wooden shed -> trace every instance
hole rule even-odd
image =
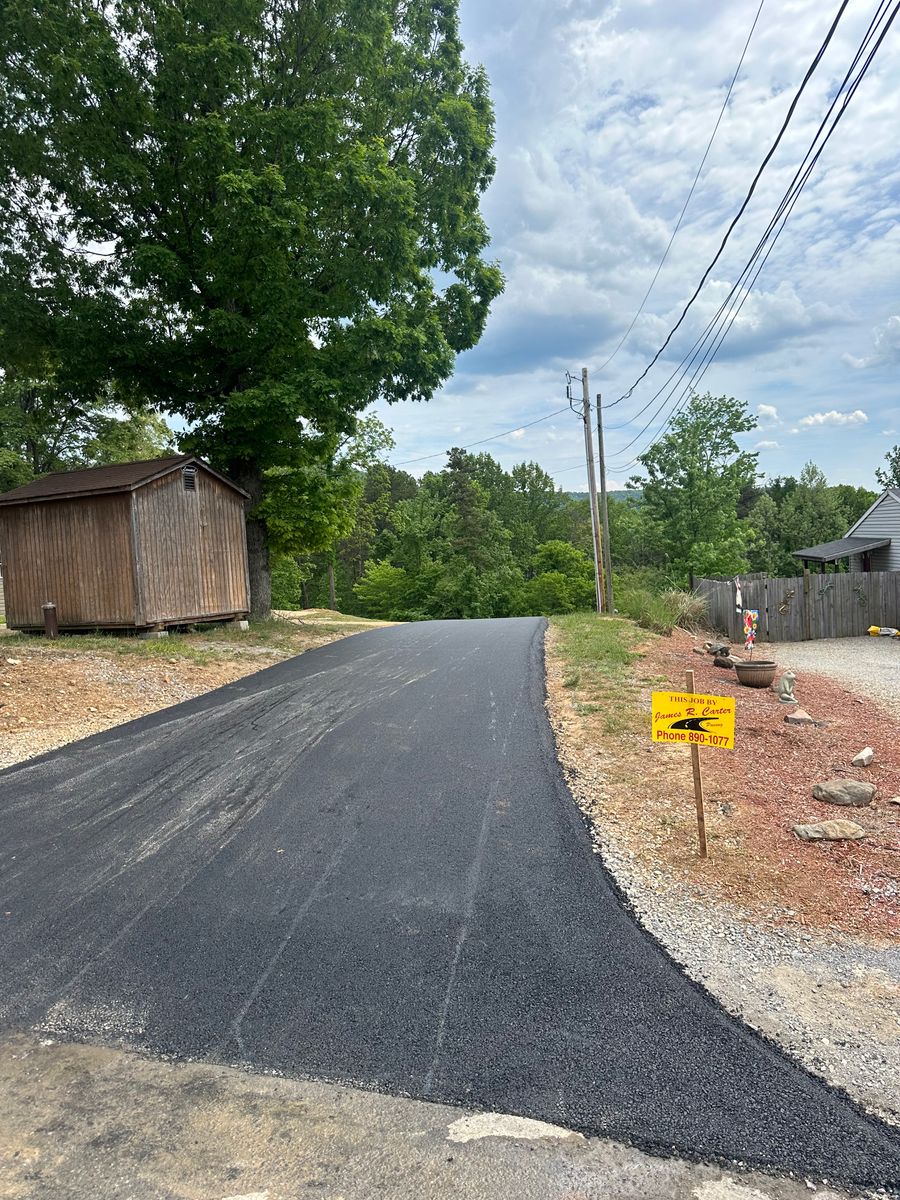
[[[194,456],[179,456],[53,474],[0,495],[0,558],[3,562],[6,622],[11,629],[43,628],[42,604],[55,603],[60,628],[157,628],[199,621],[244,617],[249,609],[249,586],[243,490]]]

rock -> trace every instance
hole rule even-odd
[[[808,824],[798,824],[793,826],[793,832],[802,840],[828,840],[857,839],[867,836],[867,831],[853,821],[842,819],[832,819]]]
[[[20,665],[22,660],[18,658],[11,657],[7,657],[5,661],[9,665],[15,666]]]
[[[708,652],[702,647],[694,646],[693,649],[693,654],[704,655]]]
[[[784,719],[785,723],[804,726],[815,725],[816,721],[803,709],[799,707],[796,710],[785,715]]]
[[[852,760],[852,765],[858,767],[866,767],[870,766],[874,758],[874,750],[870,747],[866,747],[857,754]]]
[[[718,642],[706,642],[705,646],[707,653],[714,656],[722,654],[726,654],[730,653],[730,644]]]
[[[717,654],[714,660],[713,666],[729,669],[733,669],[734,664],[731,657],[723,655]]]
[[[900,796],[895,796],[888,799],[887,802],[889,804],[900,806]]]
[[[814,785],[812,790],[813,798],[826,803],[845,806],[862,807],[870,805],[876,793],[877,788],[874,784],[845,779],[837,779]]]

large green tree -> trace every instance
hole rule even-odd
[[[631,478],[628,486],[642,490],[642,510],[660,526],[669,563],[685,583],[702,574],[727,574],[746,569],[746,529],[738,515],[738,503],[745,489],[756,480],[758,454],[741,450],[736,437],[755,428],[756,419],[748,413],[746,403],[727,396],[707,395],[695,396],[672,421],[668,433],[656,441],[639,459],[644,473]]]
[[[477,204],[492,175],[492,113],[486,76],[463,61],[455,0],[42,0],[4,0],[0,30],[0,176],[0,365],[26,370],[44,353],[61,363],[61,387],[82,390],[112,378],[186,421],[184,447],[202,453],[250,492],[248,534],[254,614],[270,607],[269,551],[294,551],[320,528],[331,501],[328,467],[359,414],[376,398],[427,400],[452,371],[455,354],[477,342],[503,279],[485,257],[488,235]]]

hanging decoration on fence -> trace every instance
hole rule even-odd
[[[734,582],[735,588],[735,612],[742,612],[742,592],[740,578],[735,578]]]
[[[745,639],[745,649],[749,651],[751,657],[757,634],[759,618],[759,611],[754,609],[745,609],[743,612],[743,623]]]

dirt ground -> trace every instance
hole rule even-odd
[[[647,639],[626,683],[605,698],[627,713],[613,732],[595,689],[570,685],[569,666],[560,654],[560,632],[551,628],[548,640],[549,707],[556,727],[563,761],[577,795],[600,827],[633,857],[662,876],[661,887],[675,886],[731,903],[764,924],[786,924],[861,936],[877,944],[895,944],[900,936],[900,806],[888,802],[900,794],[900,722],[868,696],[839,681],[799,671],[795,691],[804,708],[824,724],[808,727],[789,726],[773,690],[740,687],[733,671],[716,668],[709,656],[692,653],[704,640],[678,630],[669,638]],[[736,697],[736,751],[701,750],[710,858],[699,859],[690,757],[686,748],[650,742],[650,690],[682,689],[686,669],[694,669],[696,691]],[[813,784],[837,777],[875,782],[878,790],[872,807],[845,809],[813,800]],[[869,831],[862,841],[802,842],[792,831],[792,825],[838,817],[852,819]],[[876,752],[871,768],[852,768],[850,760],[866,745]]]
[[[281,615],[281,619],[242,632],[212,627],[149,643],[119,636],[63,637],[51,644],[42,638],[0,637],[0,769],[68,743],[204,693],[291,656],[380,624],[319,609]]]

